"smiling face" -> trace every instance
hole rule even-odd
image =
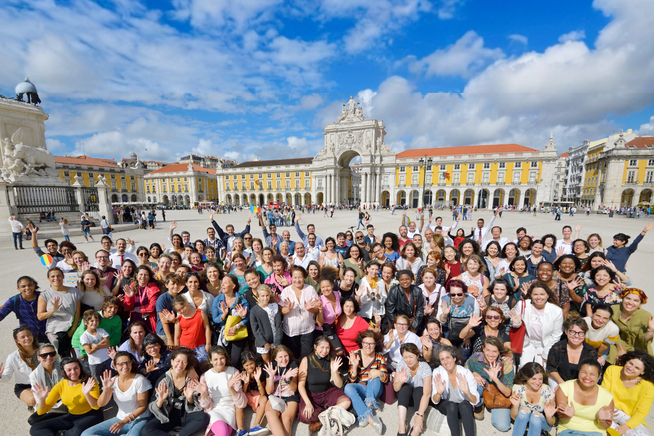
[[[368,265],[367,272],[368,278],[373,279],[377,278],[379,270],[379,266],[374,264],[369,266]]]
[[[594,248],[592,249],[599,247],[600,241],[598,237],[596,236],[591,236],[588,240],[588,242],[591,248]]]
[[[56,359],[56,352],[55,348],[51,346],[41,348],[38,355],[38,360],[44,367],[48,368],[52,368]]]
[[[552,266],[549,264],[540,264],[537,269],[536,273],[540,281],[547,283],[552,279],[553,271]]]
[[[625,363],[623,370],[625,375],[630,378],[639,377],[643,375],[645,371],[645,366],[643,362],[639,359],[631,359]]]
[[[161,257],[158,262],[159,270],[161,272],[169,272],[171,268],[171,262],[170,258],[165,257]]]
[[[576,254],[580,254],[585,253],[586,248],[585,243],[579,241],[575,243],[573,247],[575,255]]]
[[[610,283],[611,278],[610,274],[606,271],[602,269],[602,270],[597,271],[595,275],[595,282],[598,286],[602,287]]]
[[[145,348],[145,350],[149,356],[154,357],[158,357],[160,353],[161,349],[161,345],[160,344],[155,342],[155,343],[148,344]]]
[[[117,370],[120,375],[125,375],[131,373],[133,363],[131,359],[127,356],[119,356],[114,362],[114,366]]]
[[[452,304],[459,306],[459,305],[464,304],[463,303],[465,299],[465,294],[462,288],[456,286],[452,286],[450,289],[449,294],[451,298]]]
[[[35,289],[35,285],[33,280],[26,278],[19,281],[17,288],[19,292],[20,292],[24,299],[30,300],[32,296],[34,296]]]
[[[435,278],[434,274],[430,272],[427,272],[422,275],[423,282],[427,288],[430,288],[434,286],[436,278]]]
[[[61,285],[63,281],[63,274],[61,271],[57,270],[50,270],[48,273],[48,279],[52,286],[55,287],[61,286]]]
[[[599,379],[599,370],[594,366],[585,364],[580,367],[578,375],[578,383],[588,389],[593,388],[597,383]]]
[[[487,249],[488,254],[492,257],[496,257],[498,254],[498,250],[497,245],[493,244],[490,244]]]
[[[470,243],[464,243],[464,244],[461,249],[462,252],[466,257],[469,256],[474,253],[474,249],[472,244]]]
[[[452,372],[455,370],[456,366],[456,362],[453,356],[451,355],[449,351],[441,351],[439,354],[439,359],[441,364],[445,369],[448,372]]]
[[[408,351],[404,351],[406,352],[402,353],[402,357],[405,363],[408,367],[413,369],[414,368],[418,366],[419,362],[419,356],[415,355],[415,354]]]
[[[493,363],[497,360],[500,355],[498,348],[496,346],[486,343],[488,344],[485,344],[482,350],[483,353],[485,358],[488,363]]]
[[[505,247],[505,253],[507,257],[507,259],[514,259],[517,255],[518,253],[516,248],[514,244],[507,244]]]
[[[110,304],[103,308],[102,313],[103,318],[108,319],[110,319],[118,313],[119,307],[114,304]]]
[[[402,289],[410,289],[412,281],[411,275],[407,274],[401,274],[398,279],[398,281]]]
[[[534,306],[539,309],[544,307],[547,302],[548,298],[548,294],[543,288],[537,287],[539,288],[534,288],[531,294],[531,299]]]
[[[438,341],[441,336],[441,331],[440,326],[438,323],[434,322],[430,322],[427,326],[427,331],[429,335],[432,339]]]
[[[574,273],[576,268],[575,262],[571,258],[567,257],[569,258],[564,258],[559,264],[559,271],[565,275],[569,275]]]
[[[628,312],[632,312],[638,309],[642,304],[641,300],[638,295],[633,293],[629,293],[623,298],[622,303],[623,308]]]
[[[380,246],[376,246],[373,250],[373,252],[374,258],[379,259],[384,258],[384,251],[382,247]]]
[[[567,332],[568,342],[574,346],[581,345],[584,341],[585,337],[585,333],[578,325],[572,325]]]
[[[121,273],[122,271],[124,277],[131,277],[133,272],[133,267],[131,263],[132,262],[125,262],[121,267]]]
[[[132,339],[137,345],[142,343],[146,333],[142,326],[141,326],[137,324],[131,328],[130,332],[130,336]]]
[[[527,380],[526,384],[534,391],[539,391],[541,388],[543,384],[544,380],[543,374],[539,373],[537,373],[529,379]]]
[[[543,249],[543,245],[540,243],[534,243],[531,250],[533,255],[538,256],[541,254]]]
[[[612,314],[605,310],[596,310],[593,314],[591,320],[592,326],[594,329],[598,329],[602,327],[607,324],[610,319],[611,315]]]
[[[86,287],[90,288],[94,288],[97,284],[97,280],[95,275],[91,273],[84,274],[83,281],[83,282]]]
[[[453,247],[446,247],[444,250],[444,256],[447,261],[451,263],[455,262],[456,256],[456,252]]]
[[[63,367],[64,372],[69,380],[74,382],[79,381],[79,379],[81,371],[79,364],[77,362],[73,362],[68,364]]]
[[[295,270],[292,274],[291,279],[292,277],[292,282],[295,287],[301,289],[304,287],[304,280],[305,280],[304,276],[301,271]]]
[[[171,369],[179,375],[184,373],[188,364],[188,359],[186,355],[180,352],[171,362]],[[213,358],[214,354],[212,357],[212,364],[214,363]]]
[[[199,289],[200,283],[198,277],[195,275],[187,275],[186,285],[189,291],[196,291]]]
[[[415,251],[413,247],[409,245],[407,245],[405,249],[405,254],[406,258],[411,259],[415,258]]]
[[[24,330],[19,332],[16,336],[16,343],[24,348],[28,348],[29,347],[33,344],[34,338],[32,334],[29,330]]]
[[[323,340],[314,345],[314,347],[315,353],[321,358],[325,358],[330,352],[330,345],[329,341],[325,340]]]
[[[278,366],[279,367],[284,368],[288,367],[290,361],[290,357],[288,353],[285,351],[278,351],[275,357],[275,361],[277,362]]]
[[[355,308],[354,304],[350,301],[346,301],[343,305],[342,310],[345,315],[349,317],[350,316],[353,314],[354,314]]]
[[[527,265],[526,267],[526,262],[523,260],[519,260],[514,263],[514,271],[518,274],[522,274],[526,271]]]
[[[126,243],[124,240],[120,239],[116,242],[116,251],[120,254],[124,254],[126,249]]]
[[[332,294],[333,290],[333,285],[331,281],[329,280],[321,280],[320,285],[320,290],[323,296],[328,297]]]
[[[150,275],[147,270],[143,269],[142,269],[138,271],[137,275],[137,279],[139,286],[143,287],[147,285],[148,284],[150,279]]]
[[[508,292],[506,285],[503,283],[497,282],[493,288],[493,294],[495,298],[501,301],[505,298]]]
[[[501,317],[500,313],[496,310],[492,310],[490,307],[487,311],[485,318],[487,325],[493,329],[498,329],[499,326],[501,322]]]

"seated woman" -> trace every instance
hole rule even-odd
[[[620,296],[621,292],[621,287],[617,284],[615,275],[609,267],[603,265],[593,269],[590,273],[590,278],[594,283],[593,287],[588,288],[584,296],[584,311],[587,316],[591,316],[593,306],[600,304],[616,305],[620,304],[621,300]]]
[[[650,434],[644,423],[651,409],[654,398],[654,358],[641,350],[633,350],[619,357],[617,365],[609,366],[604,374],[602,387],[612,393],[615,407],[612,428],[622,435],[631,436],[646,436]]]
[[[32,392],[29,376],[36,367],[39,345],[38,341],[27,326],[23,326],[13,330],[13,338],[18,349],[10,354],[8,356],[4,365],[0,362],[0,381],[5,382],[9,382],[13,375],[15,379],[14,394],[27,405],[28,411],[33,412],[36,404],[35,398]]]
[[[341,296],[340,292],[334,290],[334,283],[331,277],[325,277],[321,276],[319,279],[320,299],[323,306],[323,325],[315,329],[320,330],[330,339],[332,347],[337,355],[344,355],[344,350],[342,344],[337,335],[337,330],[336,325],[338,318],[342,315]]]
[[[432,374],[432,400],[436,405],[437,410],[447,417],[448,426],[452,436],[460,436],[459,417],[462,421],[465,436],[475,436],[475,428],[473,410],[473,406],[479,403],[478,386],[472,373],[467,369],[457,364],[457,354],[455,348],[447,347],[439,353],[440,366],[435,369]]]
[[[136,282],[132,283],[129,287],[125,289],[124,308],[125,312],[130,312],[130,323],[137,321],[142,321],[148,326],[147,330],[150,332],[156,332],[156,323],[157,319],[156,306],[156,301],[161,293],[160,289],[155,279],[154,274],[148,266],[138,266],[136,276]]]
[[[168,432],[179,425],[183,427],[179,434],[181,436],[189,436],[206,429],[210,419],[198,402],[199,393],[194,390],[197,385],[198,376],[195,368],[197,364],[193,351],[187,348],[181,347],[174,350],[172,354],[171,369],[162,376],[157,382],[148,407],[154,418],[147,422],[140,432],[145,435],[162,436],[168,436]]]
[[[432,381],[432,371],[429,365],[425,361],[421,360],[420,351],[414,344],[405,344],[401,346],[402,361],[398,366],[397,370],[393,383],[393,388],[397,392],[398,402],[398,415],[399,421],[398,436],[407,436],[407,412],[409,407],[413,406],[415,410],[412,426],[411,436],[418,436],[422,431],[424,427],[424,415],[429,404],[431,395]]]
[[[446,285],[447,294],[441,300],[438,311],[437,318],[443,326],[447,326],[447,331],[446,338],[451,342],[454,347],[462,349],[462,361],[465,361],[472,354],[471,343],[470,341],[474,334],[471,331],[465,339],[460,339],[459,334],[468,323],[472,315],[479,315],[480,311],[479,305],[476,299],[472,296],[467,294],[467,285],[460,280],[452,279]]]
[[[618,327],[620,331],[620,336],[616,342],[615,346],[611,346],[607,361],[611,363],[615,362],[617,356],[621,355],[628,351],[632,351],[638,349],[645,351],[650,355],[654,355],[652,348],[652,340],[654,336],[654,317],[647,311],[641,308],[647,301],[647,296],[642,290],[635,288],[627,288],[621,294],[622,303],[618,306],[612,307],[613,313],[611,319]]]
[[[211,433],[216,436],[230,436],[234,430],[238,429],[237,436],[243,436],[248,433],[243,427],[242,422],[237,425],[236,408],[239,408],[242,416],[242,409],[247,406],[247,399],[242,390],[241,375],[238,370],[230,365],[229,354],[225,347],[215,346],[209,350],[209,358],[213,367],[203,374],[199,382],[191,382],[192,389],[200,393],[199,402],[210,417],[209,428]]]
[[[97,400],[100,408],[105,407],[113,397],[118,409],[116,416],[92,427],[83,432],[81,436],[105,436],[118,435],[139,436],[142,428],[152,417],[148,407],[148,398],[152,385],[145,377],[137,373],[137,362],[129,352],[118,352],[114,358],[113,365],[118,371],[118,377],[112,377],[112,372],[107,369],[101,377],[103,391]]]
[[[509,336],[503,326],[507,321],[501,309],[498,307],[491,306],[486,308],[481,315],[472,315],[467,325],[459,334],[459,339],[465,339],[471,330],[474,334],[472,341],[472,353],[478,353],[482,351],[482,343],[486,337],[494,337],[499,339],[510,354],[511,346],[511,341]]]
[[[410,331],[420,334],[422,329],[422,322],[424,315],[424,299],[422,291],[419,287],[413,284],[414,276],[411,270],[406,269],[398,272],[397,276],[399,284],[394,286],[390,289],[386,303],[386,314],[389,321],[394,321],[398,315],[405,315],[410,319]]]
[[[512,358],[505,358],[510,352],[498,338],[494,337],[487,337],[482,340],[481,352],[473,354],[466,363],[464,367],[471,371],[477,383],[480,401],[476,406],[475,414],[475,418],[483,421],[485,405],[481,397],[487,383],[494,385],[501,394],[508,398],[511,396],[514,377],[514,368]],[[492,416],[492,423],[494,427],[503,432],[508,432],[511,427],[510,409],[506,408],[496,408],[491,410]]]
[[[529,426],[528,436],[540,436],[542,431],[549,432],[556,420],[556,404],[553,390],[548,384],[548,375],[540,364],[530,361],[519,370],[514,380],[511,399],[511,418],[515,420],[512,436],[524,436],[527,426]]]
[[[581,362],[579,366],[579,378],[561,383],[555,393],[559,420],[557,431],[557,436],[593,436],[598,434],[606,436],[606,430],[612,425],[614,408],[613,395],[607,390],[596,384],[601,376],[601,367],[596,360],[587,359]]]
[[[536,281],[530,287],[527,293],[524,308],[522,302],[519,306],[520,317],[525,324],[525,333],[522,354],[520,358],[520,366],[532,361],[544,365],[552,345],[558,342],[563,332],[562,326],[563,316],[561,308],[557,306],[556,297],[546,284]]]
[[[143,348],[143,342],[147,332],[147,330],[143,321],[136,321],[128,326],[129,339],[122,343],[117,349],[114,347],[110,347],[107,351],[107,353],[112,360],[114,359],[116,352],[123,351],[127,351],[133,355],[139,364],[143,361],[144,357]]]
[[[366,275],[359,281],[359,288],[355,296],[360,303],[360,308],[359,315],[367,321],[374,320],[375,315],[380,315],[383,321],[385,319],[386,309],[385,303],[388,296],[388,289],[384,280],[379,279],[378,276],[380,265],[375,261],[371,261],[365,266]]]
[[[264,366],[266,392],[268,396],[268,401],[265,406],[266,418],[273,436],[291,436],[293,423],[296,418],[300,399],[297,392],[299,368],[293,357],[289,348],[284,345],[278,345],[272,352],[271,361]]]
[[[60,369],[60,361],[57,355],[55,347],[51,344],[47,343],[39,346],[37,353],[39,364],[34,371],[29,374],[30,385],[33,387],[40,384],[51,390],[55,385],[63,379]],[[47,414],[40,415],[36,412],[31,415],[27,422],[32,425],[43,420],[53,418],[57,416],[61,413],[67,413],[67,408],[62,403],[60,399]]]
[[[410,326],[410,321],[408,316],[404,315],[397,315],[394,321],[394,329],[391,329],[384,337],[384,353],[388,355],[387,360],[388,365],[394,369],[397,367],[402,360],[401,351],[400,352],[401,346],[407,343],[411,343],[420,348],[422,344],[419,336],[409,330]]]
[[[388,382],[389,376],[386,365],[386,360],[381,352],[382,348],[378,334],[370,330],[366,330],[358,335],[357,340],[360,349],[352,352],[348,355],[349,363],[348,383],[344,389],[345,393],[351,400],[358,419],[359,426],[365,426],[369,423],[381,434],[382,423],[378,417],[373,415],[373,410],[377,410],[377,400],[383,392],[383,384]]]
[[[446,346],[452,346],[450,341],[444,338],[442,334],[440,322],[435,318],[429,318],[426,323],[425,331],[421,337],[422,349],[422,354],[425,360],[430,366],[433,369],[441,365],[438,359],[438,355],[441,349]]]
[[[503,279],[497,279],[492,282],[489,290],[490,294],[485,301],[487,307],[496,307],[500,309],[504,316],[505,320],[501,325],[501,329],[507,334],[509,334],[511,327],[518,327],[521,325],[521,321],[514,311],[512,314],[512,309],[514,309],[517,303],[515,296],[511,293],[511,288],[507,281]]]
[[[342,313],[336,321],[336,333],[338,338],[342,344],[345,351],[347,353],[353,352],[359,348],[356,339],[360,333],[371,328],[368,322],[356,314],[359,312],[359,304],[355,298],[351,297],[343,301],[342,306]],[[378,327],[376,331],[380,331]]]
[[[233,336],[242,326],[247,326],[249,321],[250,307],[245,297],[239,292],[240,286],[236,277],[232,274],[227,274],[222,281],[222,293],[213,300],[211,311],[215,328],[221,332],[221,336]],[[247,346],[247,337],[242,339],[234,340],[228,342],[227,348],[230,353],[230,360],[238,361],[241,353]],[[227,320],[230,315],[240,317],[241,321],[228,329],[225,329]]]
[[[522,284],[533,281],[535,277],[528,273],[527,261],[524,257],[520,256],[514,259],[509,266],[509,271],[500,278],[504,279],[508,284],[510,294],[516,293],[516,297],[520,295],[519,291]]]
[[[600,304],[593,307],[593,312],[592,316],[584,317],[589,329],[585,336],[585,341],[597,350],[599,364],[604,365],[608,357],[610,346],[616,343],[619,336],[619,329],[615,323],[611,319],[612,312],[610,305]]]
[[[50,411],[60,400],[68,408],[68,412],[64,414],[58,413],[56,417],[39,422],[33,425],[30,430],[30,436],[55,436],[63,429],[67,435],[78,436],[85,430],[103,421],[103,414],[98,405],[99,388],[94,379],[85,373],[80,363],[76,358],[66,357],[61,360],[61,368],[63,380],[56,384],[51,390],[40,383],[33,387],[34,396],[37,402],[37,413],[42,415]]]
[[[550,377],[550,386],[554,388],[565,381],[577,379],[578,375],[580,361],[588,359],[597,359],[597,350],[585,341],[585,335],[588,330],[588,326],[585,320],[577,317],[564,321],[563,328],[567,336],[552,346],[547,358],[546,367]]]
[[[424,316],[423,320],[431,316],[435,316],[441,299],[445,294],[445,288],[436,281],[438,273],[436,269],[430,267],[428,268],[421,269],[421,284],[418,284],[418,276],[416,279],[416,284],[422,292],[424,303]]]
[[[141,354],[144,356],[139,367],[140,372],[148,379],[153,386],[171,367],[171,359],[172,353],[167,347],[161,338],[157,335],[149,333],[145,338],[143,342]]]
[[[401,250],[401,254],[400,258],[396,260],[396,265],[399,270],[403,270],[407,269],[412,271],[414,275],[417,274],[420,268],[423,264],[423,260],[419,257],[420,253],[419,251],[413,242],[407,242]]]
[[[335,359],[330,359],[331,344],[327,336],[321,335],[314,340],[314,351],[302,359],[299,368],[299,375],[298,390],[300,397],[298,420],[303,423],[310,424],[310,434],[319,431],[323,424],[317,419],[321,412],[332,406],[342,407],[345,411],[350,407],[351,402],[341,389],[344,383],[339,372],[342,361],[340,355]]]
[[[279,304],[283,317],[282,324],[284,335],[283,341],[297,356],[305,356],[310,354],[313,335],[316,325],[323,326],[323,307],[316,291],[313,287],[304,283],[307,273],[303,267],[294,265],[291,269],[291,278],[292,284],[283,290]]]

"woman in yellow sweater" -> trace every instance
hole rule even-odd
[[[613,394],[615,408],[614,421],[611,427],[622,435],[631,436],[650,436],[644,421],[650,411],[654,397],[654,358],[642,350],[633,350],[619,357],[617,365],[608,367],[604,375],[602,386]]]
[[[62,403],[68,408],[68,412],[57,417],[34,424],[29,431],[31,436],[55,436],[61,430],[66,431],[66,436],[78,436],[85,430],[103,421],[103,414],[98,405],[99,388],[94,379],[85,373],[79,361],[75,358],[68,357],[61,360],[60,365],[64,379],[55,385],[51,390],[43,385],[38,383],[33,386],[34,396],[37,401],[37,411],[39,415],[45,414],[61,399]]]

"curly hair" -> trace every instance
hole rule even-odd
[[[644,369],[644,373],[640,376],[645,380],[654,383],[654,357],[650,355],[643,350],[636,350],[630,351],[617,358],[616,365],[624,367],[628,361],[636,359],[639,360],[643,363]]]
[[[363,347],[362,343],[365,338],[372,338],[375,342],[375,352],[381,352],[383,348],[383,339],[381,335],[377,333],[372,330],[366,330],[361,332],[357,335],[356,342],[358,346],[362,349]]]

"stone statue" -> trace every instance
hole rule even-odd
[[[337,123],[346,122],[364,121],[364,116],[362,107],[354,100],[351,95],[349,102],[343,105],[341,113],[338,118]]]
[[[12,181],[18,176],[26,176],[31,174],[35,174],[39,176],[44,176],[56,174],[54,156],[48,150],[29,146],[22,144],[22,129],[19,128],[12,136],[11,139],[6,138],[3,142],[3,152],[2,175],[5,180]]]

